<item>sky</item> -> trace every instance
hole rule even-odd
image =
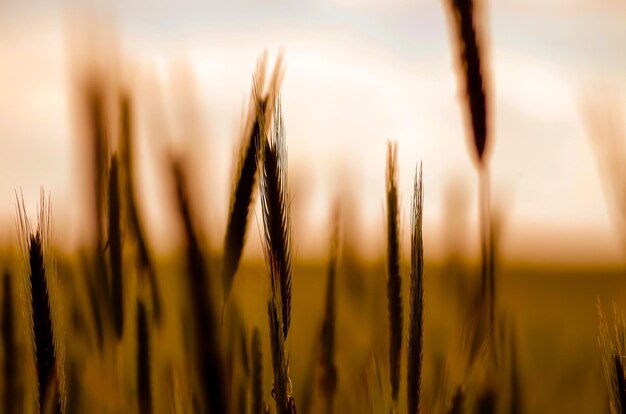
[[[51,193],[57,238],[68,245],[80,243],[85,217],[82,193],[85,183],[76,123],[75,92],[76,55],[110,58],[105,51],[117,48],[116,56],[134,81],[138,93],[141,196],[156,246],[166,249],[173,232],[162,172],[164,142],[149,121],[157,118],[187,146],[195,145],[189,159],[196,174],[207,233],[216,246],[221,242],[239,133],[257,59],[267,49],[271,61],[282,50],[285,64],[282,98],[289,154],[289,170],[294,208],[296,249],[301,257],[324,255],[329,206],[338,192],[351,193],[358,207],[349,214],[358,221],[365,255],[381,252],[384,227],[384,172],[387,140],[398,141],[403,237],[409,241],[408,220],[414,170],[421,160],[424,169],[426,254],[436,259],[446,256],[446,202],[452,187],[466,199],[469,233],[457,232],[472,254],[476,254],[477,179],[466,138],[444,1],[419,0],[199,1],[58,2],[0,0],[0,162],[4,173],[0,177],[0,241],[14,239],[15,191],[21,192],[34,213],[40,186]],[[603,184],[591,146],[585,109],[590,104],[615,108],[619,122],[626,122],[623,102],[626,86],[626,3],[618,0],[505,0],[483,3],[487,35],[485,59],[490,77],[492,148],[490,158],[493,204],[502,211],[502,251],[506,261],[551,263],[622,263],[624,258],[607,188]],[[249,238],[249,254],[258,252],[259,234],[253,222]],[[192,113],[196,122],[192,132],[183,126]]]

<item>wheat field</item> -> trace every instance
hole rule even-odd
[[[215,161],[198,146],[161,145],[158,186],[167,195],[177,231],[171,251],[159,249],[146,208],[145,191],[139,164],[146,149],[138,144],[139,131],[160,129],[168,111],[147,120],[131,76],[91,60],[74,70],[75,124],[81,175],[87,183],[82,242],[70,249],[56,239],[55,196],[42,187],[36,207],[26,202],[23,190],[14,190],[16,232],[0,250],[1,412],[12,413],[403,413],[626,413],[626,333],[621,304],[625,300],[623,264],[537,264],[532,261],[510,261],[502,253],[503,213],[493,198],[495,132],[495,85],[482,3],[469,0],[443,0],[449,30],[450,54],[458,92],[458,110],[465,123],[465,136],[458,137],[475,172],[471,182],[478,190],[476,210],[465,207],[475,228],[468,236],[477,246],[475,258],[461,254],[451,245],[446,255],[434,258],[424,224],[432,205],[426,178],[433,170],[431,161],[411,152],[413,180],[407,183],[400,174],[403,147],[393,138],[375,151],[385,158],[385,168],[371,172],[385,178],[380,194],[382,232],[375,255],[366,253],[367,236],[353,219],[364,206],[344,193],[326,194],[330,202],[322,230],[324,253],[315,259],[300,253],[298,241],[310,237],[298,216],[306,206],[297,199],[308,183],[295,179],[289,157],[292,136],[285,122],[293,112],[280,91],[289,75],[289,51],[260,54],[245,102],[228,191],[229,198],[225,222],[213,227],[209,203],[216,190],[194,173],[191,160]],[[626,211],[620,198],[625,175],[615,166],[605,174],[619,214]],[[594,140],[599,162],[614,155],[611,165],[621,166],[624,162],[600,140]],[[260,253],[250,254],[250,240],[260,241]],[[403,197],[410,199],[410,210],[402,209]],[[163,208],[155,202],[148,209]]]

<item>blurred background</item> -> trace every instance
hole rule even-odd
[[[385,141],[398,140],[402,211],[408,212],[412,175],[417,161],[423,160],[426,193],[425,228],[429,258],[442,258],[445,251],[445,204],[451,193],[470,208],[469,217],[475,217],[477,191],[475,175],[467,149],[444,7],[441,2],[420,0],[364,1],[236,1],[232,2],[196,1],[169,2],[161,1],[94,2],[48,1],[0,2],[0,160],[4,173],[0,177],[0,215],[5,237],[12,237],[15,190],[23,191],[28,206],[36,204],[40,185],[51,191],[59,238],[68,248],[80,242],[84,192],[75,100],[77,66],[96,59],[106,73],[122,72],[138,94],[139,121],[141,196],[158,248],[168,250],[173,229],[162,207],[164,196],[157,169],[163,142],[154,134],[167,128],[171,139],[196,146],[191,161],[202,183],[207,222],[212,223],[210,234],[220,241],[228,208],[228,194],[241,126],[256,60],[265,49],[272,57],[282,50],[286,66],[282,95],[289,150],[289,170],[298,217],[298,256],[318,257],[325,252],[323,225],[333,193],[348,188],[359,207],[356,219],[364,236],[366,256],[382,250]],[[488,40],[485,44],[491,77],[493,203],[502,205],[504,225],[501,251],[503,259],[517,262],[617,264],[623,262],[623,244],[612,219],[612,202],[606,196],[590,136],[589,110],[612,111],[614,123],[623,124],[626,58],[626,5],[616,0],[536,1],[508,0],[488,3],[484,15]],[[477,254],[477,239],[461,241],[469,256]],[[259,237],[251,236],[248,253],[259,255]]]

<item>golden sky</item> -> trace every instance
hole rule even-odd
[[[461,183],[471,208],[467,217],[471,227],[476,215],[476,177],[466,145],[444,5],[441,1],[368,0],[235,2],[188,1],[172,2],[138,0],[105,6],[95,3],[26,1],[18,5],[0,0],[0,166],[0,221],[8,239],[14,236],[15,189],[21,189],[32,212],[42,185],[52,194],[57,237],[72,244],[80,240],[80,225],[85,218],[80,204],[83,182],[72,103],[71,45],[90,45],[97,52],[94,33],[116,37],[140,91],[159,84],[168,116],[164,121],[177,135],[186,135],[179,114],[189,115],[189,108],[179,103],[188,96],[176,86],[181,72],[188,72],[201,141],[194,141],[192,163],[206,189],[202,202],[210,207],[204,217],[212,239],[219,245],[228,206],[228,191],[240,124],[257,58],[267,48],[271,57],[283,49],[286,66],[282,94],[293,196],[302,223],[295,227],[298,255],[323,255],[329,204],[335,193],[349,185],[359,208],[351,214],[358,218],[367,255],[382,248],[385,141],[398,140],[403,213],[408,217],[415,163],[423,160],[426,195],[425,222],[427,252],[432,258],[443,257],[445,198],[451,183]],[[494,204],[502,207],[504,223],[502,252],[508,260],[547,262],[622,261],[620,236],[615,229],[586,130],[584,109],[586,101],[619,102],[626,89],[626,3],[616,0],[493,1],[487,10],[489,70],[491,74],[493,146],[491,164]],[[142,194],[156,244],[166,247],[171,231],[163,201],[168,189],[157,172],[164,148],[147,125],[140,126]],[[150,109],[156,108],[154,93],[140,92],[141,120],[150,119]],[[257,225],[251,224],[249,252],[258,244]],[[110,30],[81,30],[99,21]],[[467,245],[475,245],[474,237],[468,236]],[[403,235],[408,238],[407,218]]]

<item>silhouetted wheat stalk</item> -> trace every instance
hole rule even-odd
[[[107,273],[106,260],[104,255],[105,241],[105,219],[104,215],[107,183],[106,178],[109,159],[109,146],[108,133],[106,125],[105,98],[105,90],[103,82],[97,75],[88,74],[81,90],[83,101],[86,108],[86,121],[88,129],[87,140],[88,155],[91,178],[90,190],[92,197],[91,201],[93,214],[92,221],[96,244],[94,255],[94,263],[90,264],[87,274],[89,278],[88,283],[90,290],[91,308],[95,325],[98,346],[102,351],[105,337],[104,330],[112,321],[111,291]]]
[[[96,236],[99,247],[102,248],[104,244],[105,234],[104,229],[105,223],[104,212],[106,188],[106,177],[109,155],[109,147],[108,132],[106,127],[105,98],[105,92],[102,80],[95,76],[88,75],[88,78],[83,86],[83,91],[85,103],[87,110],[86,114],[89,130],[89,151],[92,180],[93,201],[94,216]]]
[[[224,257],[222,271],[222,279],[224,291],[224,302],[228,299],[235,275],[237,271],[245,242],[250,209],[253,204],[253,198],[256,181],[261,138],[266,136],[268,113],[273,110],[281,76],[281,57],[277,60],[267,94],[264,92],[266,55],[263,55],[258,64],[254,80],[252,95],[245,128],[243,134],[235,181],[230,199],[230,209],[224,242]]]
[[[334,412],[334,402],[338,379],[337,376],[337,368],[335,364],[336,298],[336,279],[339,241],[339,207],[336,203],[332,215],[332,225],[330,245],[330,256],[328,266],[328,275],[326,293],[325,311],[320,341],[321,343],[321,364],[322,374],[320,380],[320,386],[326,407],[326,412],[330,413]]]
[[[473,135],[474,148],[480,164],[484,163],[483,158],[488,144],[487,139],[487,104],[483,74],[483,70],[481,66],[481,48],[479,42],[479,35],[476,29],[475,13],[473,0],[447,0],[454,19],[454,26],[459,56],[458,62],[462,70],[462,80],[464,84],[468,114],[470,116]]]
[[[477,28],[476,12],[473,0],[446,0],[454,20],[454,28],[459,56],[457,61],[461,68],[462,75],[459,80],[464,85],[467,108],[467,113],[471,121],[473,148],[476,154],[478,162],[479,184],[479,209],[481,241],[481,253],[482,297],[489,324],[488,332],[491,344],[494,344],[495,308],[495,285],[490,237],[490,195],[489,170],[486,158],[486,153],[490,144],[488,132],[488,103],[485,84],[484,67],[481,63],[482,54],[479,39],[480,34]]]
[[[270,280],[270,298],[268,302],[268,309],[274,378],[274,393],[278,414],[295,413],[295,402],[292,395],[284,343],[287,338],[291,313],[291,227],[289,194],[287,180],[287,156],[280,98],[278,98],[273,109],[271,125],[267,139],[262,148],[261,200],[264,228],[263,247]]]
[[[53,310],[53,303],[51,297],[51,277],[46,266],[46,255],[51,254],[47,250],[51,248],[49,243],[52,236],[50,227],[50,209],[42,192],[41,196],[37,230],[33,231],[26,213],[23,199],[17,199],[18,235],[23,256],[27,266],[27,276],[25,280],[27,304],[26,306],[37,373],[37,406],[40,413],[45,407],[46,396],[49,392],[54,408],[54,412],[61,413],[64,409],[65,396],[62,358],[63,352],[59,334],[55,337],[55,328]],[[56,356],[60,356],[61,364]]]
[[[112,154],[109,173],[108,200],[108,240],[109,262],[111,273],[112,297],[112,308],[114,319],[114,326],[116,335],[118,340],[122,338],[124,326],[124,287],[122,257],[121,214],[120,205],[119,176],[119,169],[117,155]]]
[[[397,144],[389,142],[388,146],[386,180],[387,222],[387,290],[390,334],[389,349],[390,378],[392,391],[392,399],[396,402],[398,397],[400,378],[400,364],[402,340],[403,318],[400,268],[398,208],[398,183],[397,160]]]
[[[140,301],[137,302],[137,382],[139,414],[148,414],[152,413],[151,372],[150,365],[151,367],[150,337],[145,305]]]
[[[268,302],[268,313],[270,333],[271,351],[274,379],[273,394],[276,404],[276,409],[278,414],[286,414],[291,413],[289,408],[290,390],[290,382],[288,376],[288,367],[285,352],[282,319],[282,306],[280,302],[280,296],[275,285],[272,288],[272,293]]]
[[[137,243],[137,265],[139,270],[139,274],[142,279],[146,277],[149,284],[153,310],[152,313],[154,319],[157,324],[161,322],[162,306],[162,301],[156,277],[156,272],[144,232],[143,224],[138,211],[135,188],[134,153],[134,145],[133,120],[130,97],[127,93],[122,93],[120,98],[121,136],[121,159],[124,171],[124,179],[125,199],[129,224],[129,228]]]
[[[415,173],[411,221],[411,264],[410,287],[410,306],[408,352],[407,383],[408,412],[412,414],[420,413],[421,391],[421,379],[423,355],[423,285],[424,257],[422,231],[424,193],[422,179],[422,168],[420,164],[419,174]]]
[[[203,402],[205,409],[214,414],[225,412],[228,406],[224,382],[222,362],[219,349],[217,322],[215,318],[208,267],[201,249],[196,230],[193,223],[192,216],[188,200],[186,182],[180,161],[172,158],[171,165],[175,191],[175,198],[183,227],[185,238],[187,269],[187,279],[188,292],[193,313],[196,342],[195,352],[198,363],[198,376],[202,387],[203,397]]]
[[[269,270],[272,289],[276,286],[280,295],[282,329],[286,340],[289,329],[291,314],[291,226],[289,193],[287,181],[287,156],[280,100],[278,99],[275,106],[272,122],[272,127],[266,142],[263,147],[263,169],[261,177],[261,202],[263,214],[264,232],[264,252]]]

